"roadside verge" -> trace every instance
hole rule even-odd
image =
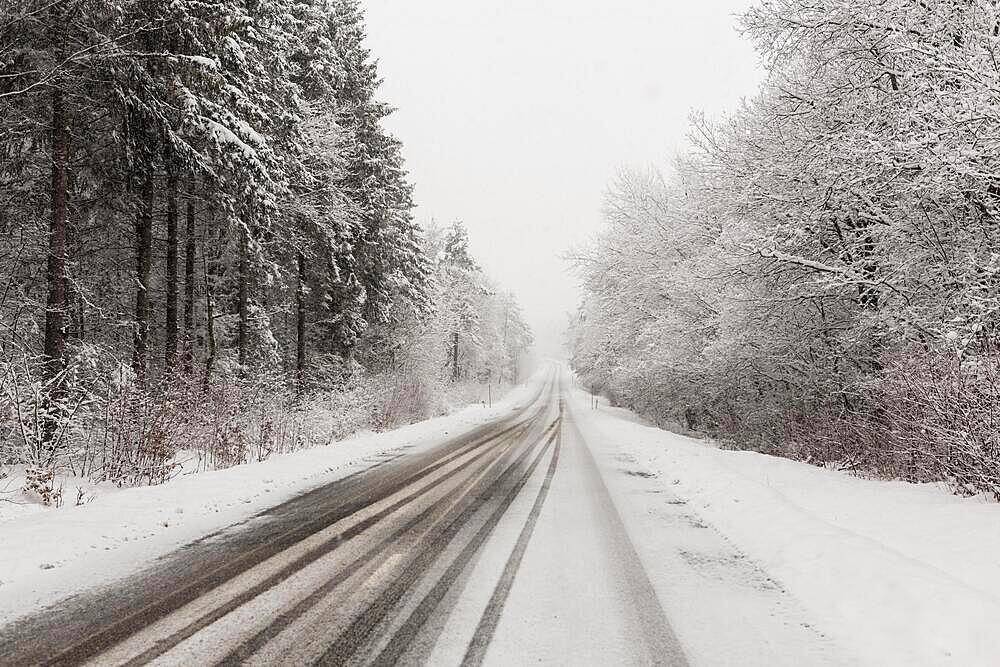
[[[588,410],[588,396],[579,391],[573,398],[588,437],[600,441],[603,450],[628,462],[632,474],[642,476],[665,497],[673,498],[714,528],[801,605],[819,628],[866,663],[885,665],[990,665],[1000,653],[1000,633],[996,633],[996,619],[1000,617],[1000,571],[995,562],[1000,549],[1000,505],[979,499],[959,499],[940,486],[861,479],[848,474],[757,453],[724,451],[709,443],[644,425],[623,411],[602,406]],[[632,535],[635,542],[656,542],[657,535]]]
[[[133,573],[156,558],[208,534],[247,521],[264,510],[303,493],[404,454],[426,448],[517,411],[531,400],[545,373],[541,372],[489,408],[474,404],[452,414],[382,433],[367,433],[329,445],[273,457],[263,462],[181,477],[158,486],[129,488],[102,494],[86,505],[25,514],[0,524],[0,624],[53,603],[69,595]]]

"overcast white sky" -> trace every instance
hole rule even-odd
[[[366,0],[369,43],[384,78],[381,97],[399,108],[387,125],[401,140],[415,190],[418,220],[464,221],[469,229],[473,253],[494,279],[517,294],[544,353],[553,353],[569,312],[574,311],[579,298],[576,282],[559,255],[589,239],[600,227],[601,196],[620,165],[668,164],[670,157],[685,146],[689,111],[700,108],[713,116],[735,107],[741,98],[753,95],[761,77],[755,52],[735,31],[735,16],[750,0],[502,0],[486,3],[473,0]]]

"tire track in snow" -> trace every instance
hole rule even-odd
[[[165,653],[193,635],[264,592],[278,585],[306,566],[333,552],[349,540],[359,535],[381,521],[390,517],[413,502],[430,493],[440,484],[464,472],[510,439],[517,437],[520,429],[494,439],[492,444],[483,445],[481,451],[445,474],[373,515],[345,528],[331,536],[322,543],[284,565],[276,572],[183,627],[174,632],[128,662],[127,665],[142,665]],[[375,549],[369,550],[363,558],[356,559],[323,587],[329,591],[378,555],[379,551],[416,524],[417,520],[411,520],[400,530],[395,531],[389,540],[382,541]],[[286,619],[283,613],[268,630],[272,636],[294,619]]]
[[[397,541],[404,535],[414,530],[453,503],[452,494],[447,494],[414,517],[352,562],[295,606],[279,615],[265,628],[241,644],[223,659],[219,664],[226,665],[238,665],[262,648],[281,632],[329,595],[338,586],[388,550]],[[505,455],[516,442],[516,438],[522,433],[519,431],[511,437],[507,447],[470,475],[470,479],[461,486],[465,487],[476,480],[478,474],[482,473]],[[468,489],[457,494],[463,497]]]
[[[476,667],[482,664],[520,565],[548,493],[557,467],[562,440],[561,428],[563,404],[560,400],[559,427],[557,431],[555,448],[543,482],[523,528],[508,559],[504,569],[477,627],[461,664]]]
[[[62,602],[12,626],[0,628],[0,663],[27,664],[79,664],[127,640],[133,635],[303,540],[399,492],[459,457],[531,422],[543,412],[544,406],[534,410],[540,397],[552,390],[551,378],[517,413],[497,422],[478,427],[424,453],[400,459],[384,468],[373,466],[287,501],[250,519],[271,519],[271,524],[253,528],[233,541],[245,546],[232,557],[221,559],[212,552],[214,541],[233,527],[222,530],[195,541],[171,555],[169,561],[150,568],[117,584]],[[209,566],[197,571],[194,580],[183,577],[190,570],[184,566],[199,549],[206,549]],[[302,523],[288,523],[306,508],[325,502],[331,509]],[[82,614],[77,611],[95,606],[104,610],[98,616]],[[343,490],[350,494],[347,500],[336,499]],[[35,641],[38,636],[49,637],[46,643]]]
[[[681,643],[669,621],[656,593],[655,589],[630,537],[616,505],[608,489],[603,476],[591,450],[570,411],[569,423],[581,451],[585,472],[593,481],[592,489],[596,490],[595,499],[603,515],[604,530],[617,557],[623,582],[628,587],[641,626],[651,664],[675,667],[686,667],[689,663]]]
[[[477,552],[511,505],[554,442],[558,427],[558,419],[543,435],[541,440],[526,447],[515,462],[506,469],[502,475],[468,505],[436,535],[429,539],[428,548],[419,553],[415,567],[406,568],[403,576],[395,581],[355,619],[351,626],[334,641],[316,664],[340,665],[356,655],[376,626],[428,570],[452,540],[482,506],[494,498],[508,480],[513,477],[513,484],[501,498],[498,505],[416,608],[392,637],[386,647],[370,664],[383,665],[394,664],[416,636],[455,580]],[[519,472],[526,460],[537,449],[536,454],[524,472]]]

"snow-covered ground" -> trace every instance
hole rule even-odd
[[[572,392],[570,426],[592,452],[638,556],[692,665],[713,665],[992,665],[1000,653],[1000,565],[1000,505],[979,499],[960,499],[937,486],[869,480],[765,455],[720,450],[709,443],[646,426],[631,413],[602,405],[592,410],[587,394]],[[242,521],[286,499],[396,455],[425,447],[512,411],[533,396],[541,374],[490,409],[474,405],[455,414],[382,434],[367,434],[328,446],[273,458],[263,463],[179,478],[164,485],[103,493],[86,505],[18,516],[0,523],[0,624],[80,590],[130,573],[187,542]],[[532,580],[532,567],[573,549],[568,538],[587,523],[572,518],[580,490],[567,485],[564,469],[541,516],[540,528],[526,559],[522,580],[535,581],[547,576],[543,567]],[[507,551],[486,551],[480,564],[505,560]],[[524,616],[516,586],[510,600],[516,617]],[[594,568],[577,552],[581,581]],[[534,493],[518,500],[525,514]],[[529,586],[529,598],[537,603],[539,586]],[[545,521],[560,528],[545,538]],[[560,482],[567,499],[560,503]]]
[[[275,456],[263,462],[179,477],[159,486],[120,489],[102,486],[93,499],[81,506],[68,505],[55,509],[0,502],[0,624],[49,604],[75,592],[130,574],[159,556],[224,527],[238,523],[285,500],[399,454],[434,445],[450,435],[458,434],[507,414],[532,397],[544,375],[538,374],[489,407],[475,404],[454,413],[384,433],[366,433],[326,446]]]
[[[699,643],[715,655],[710,664],[777,664],[754,653],[761,644],[779,639],[754,627],[761,619],[747,613],[740,628],[726,622],[744,602],[734,586],[721,586],[713,604],[714,586],[724,579],[758,580],[758,592],[773,587],[789,599],[776,601],[769,615],[805,616],[831,645],[826,658],[841,650],[867,665],[995,665],[1000,655],[1000,563],[1000,504],[955,497],[939,486],[862,479],[843,473],[756,453],[720,450],[709,443],[646,426],[629,412],[604,406],[589,410],[589,395],[576,391],[575,404],[581,428],[592,448],[644,486],[633,488],[632,498],[616,498],[636,546],[659,590],[681,640],[692,648],[696,664]],[[718,535],[727,546],[712,557],[663,541],[670,538],[670,522],[680,519]],[[815,664],[821,656],[796,655],[798,646],[781,646],[788,660],[783,664]],[[677,569],[699,572],[700,583],[677,582]],[[698,624],[699,609],[714,604],[724,612],[714,618],[706,611]],[[727,651],[718,645],[729,640],[739,644],[744,634],[745,647]],[[791,604],[803,612],[781,610]]]

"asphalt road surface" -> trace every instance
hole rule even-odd
[[[686,665],[685,656],[625,530],[599,470],[565,400],[566,380],[555,367],[535,398],[515,413],[425,450],[401,456],[288,501],[247,521],[192,543],[117,584],[71,598],[43,612],[0,629],[0,664],[205,665],[574,664]]]

